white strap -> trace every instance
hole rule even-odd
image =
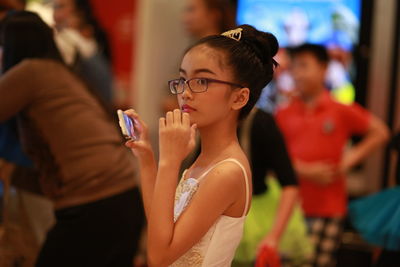
[[[217,163],[212,166],[197,179],[198,183],[199,182],[206,177],[207,174],[218,165],[219,165],[225,162],[233,162],[237,164],[242,170],[245,178],[246,190],[246,197],[245,208],[242,216],[243,216],[247,213],[249,201],[249,185],[247,173],[243,165],[236,159],[232,158],[228,158]]]
[[[185,169],[182,174],[181,179],[185,179],[185,176],[188,170],[189,169]]]

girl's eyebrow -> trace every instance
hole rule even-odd
[[[200,68],[202,69],[196,69],[194,72],[194,74],[202,73],[203,72],[212,74],[217,75],[212,71],[211,70],[204,68]],[[181,73],[186,74],[186,71],[184,69],[180,68],[179,71]]]

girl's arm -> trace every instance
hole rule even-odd
[[[138,159],[140,175],[140,180],[143,203],[145,211],[146,217],[148,218],[150,213],[150,209],[153,196],[154,188],[157,172],[157,168],[156,163],[153,152],[148,135],[148,130],[147,126],[140,118],[137,113],[133,110],[128,110],[124,112],[130,117],[138,122],[138,129],[137,129],[140,133],[140,139],[137,141],[128,141],[125,145],[132,149],[132,151]]]
[[[189,114],[183,113],[179,110],[167,113],[166,118],[161,118],[159,134],[160,146],[160,160],[148,222],[148,260],[151,266],[166,266],[172,263],[198,242],[216,221],[230,206],[236,202],[239,196],[244,195],[245,188],[243,174],[240,168],[236,164],[229,162],[224,163],[216,167],[207,175],[207,179],[203,180],[201,185],[183,214],[175,224],[173,218],[175,193],[180,163],[194,146],[195,142],[195,126],[190,126]]]
[[[207,232],[221,215],[222,215],[240,199],[242,206],[240,208],[240,213],[236,217],[240,217],[245,209],[245,198],[241,199],[240,197],[245,195],[245,184],[243,172],[235,163],[230,162],[226,162],[214,168],[202,182],[187,208],[181,215],[175,224],[173,220],[173,215],[174,197],[176,185],[176,176],[178,168],[165,164],[160,164],[154,194],[148,225],[148,260],[150,266],[167,266],[171,264],[196,244]]]

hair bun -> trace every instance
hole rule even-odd
[[[252,26],[245,24],[237,27],[243,29],[241,39],[240,41],[249,45],[264,64],[270,64],[272,60],[274,65],[278,64],[272,58],[277,54],[279,47],[278,42],[275,36],[268,32],[264,32],[258,30]]]

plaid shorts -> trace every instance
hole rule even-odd
[[[309,260],[307,264],[301,266],[303,267],[331,267],[336,265],[336,258],[338,249],[340,244],[343,231],[344,222],[343,218],[334,218],[312,217],[307,217],[307,222],[309,230],[309,235],[312,242],[315,246],[315,252]]]

